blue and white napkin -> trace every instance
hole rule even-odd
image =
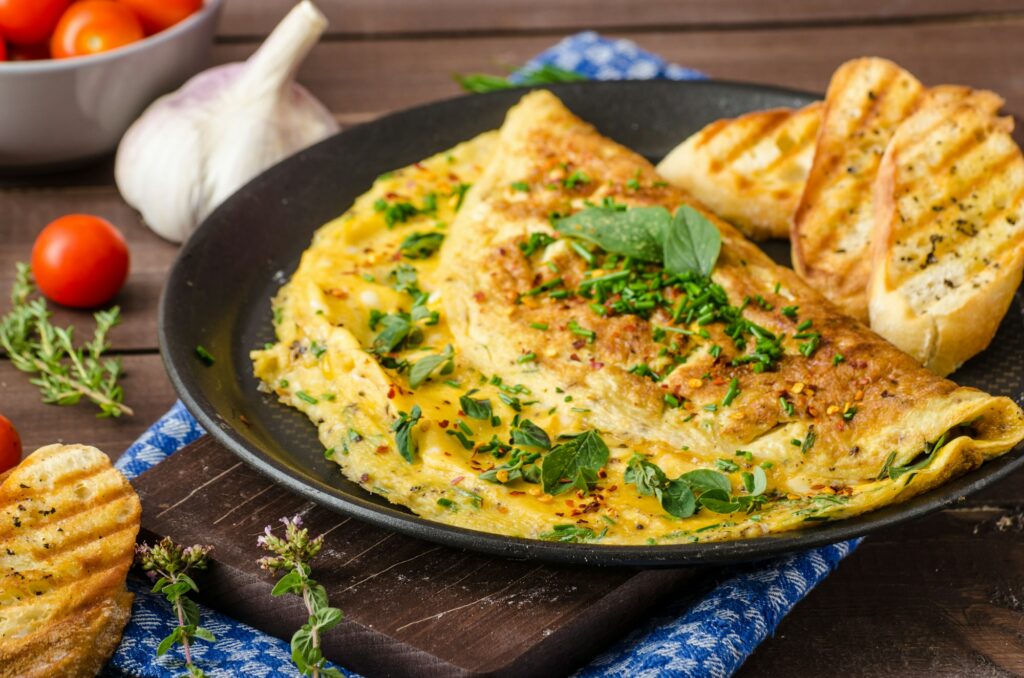
[[[689,597],[672,604],[577,673],[586,678],[669,675],[699,678],[730,676],[774,629],[791,608],[832,571],[858,544],[853,540],[750,566],[723,569],[714,586],[696,599]],[[530,61],[514,78],[547,64],[600,80],[663,78],[677,80],[706,79],[703,73],[671,64],[626,40],[605,38],[591,31],[570,36]],[[194,660],[210,677],[300,676],[291,663],[288,642],[265,634],[217,612],[202,607],[203,626],[211,630],[219,640],[214,644],[200,642],[193,648]],[[105,675],[147,678],[167,678],[184,673],[180,653],[174,651],[157,660],[155,649],[160,640],[173,630],[174,619],[162,596],[150,593],[148,584],[131,576],[128,587],[136,593],[132,618],[125,630],[123,642],[105,670]],[[200,426],[179,402],[144,434],[117,462],[117,467],[131,479],[204,434]]]

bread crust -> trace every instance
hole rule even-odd
[[[111,464],[107,456],[95,448],[81,445],[53,445],[36,450],[0,481],[0,678],[27,676],[95,676],[115,650],[130,614],[132,595],[125,590],[125,578],[133,560],[135,540],[140,526],[141,504],[130,484]]]

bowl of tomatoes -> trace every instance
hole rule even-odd
[[[84,165],[113,151],[126,129],[154,98],[174,89],[207,65],[223,0],[0,0],[0,172],[47,171]]]

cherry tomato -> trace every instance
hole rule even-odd
[[[46,297],[62,305],[77,308],[92,308],[103,305],[114,297],[123,285],[129,272],[129,253],[124,237],[110,222],[95,216],[76,214],[62,217],[48,224],[35,240],[32,252],[32,272],[39,288]]]
[[[5,43],[2,34],[0,34],[0,62],[7,60],[7,55]]]
[[[200,9],[203,4],[203,0],[118,0],[123,4],[132,8],[140,20],[147,34],[157,33],[181,21]]]
[[[0,414],[0,474],[16,466],[20,463],[22,452],[22,444],[18,433],[9,420]]]
[[[142,40],[145,36],[141,23],[132,10],[126,5],[110,0],[82,0],[70,6],[60,19],[51,38],[50,46],[52,57],[56,59],[90,55],[108,51]]]
[[[16,45],[12,44],[9,46],[8,57],[9,61],[29,61],[46,59],[50,59],[49,45],[45,43],[31,45]]]
[[[21,45],[30,45],[45,41],[51,34],[59,19],[69,5],[69,0],[0,0],[0,28],[10,43]]]

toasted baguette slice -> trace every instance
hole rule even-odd
[[[722,119],[708,125],[673,149],[656,168],[669,183],[687,191],[721,217],[737,226],[746,235],[754,239],[788,238],[791,218],[803,189],[812,160],[822,113],[822,103],[816,102],[799,110],[777,109],[753,112],[734,119]]]
[[[108,457],[95,448],[78,445],[50,445],[30,455],[0,482],[0,676],[94,676],[114,651],[129,615],[132,597],[125,589],[126,575],[133,559],[135,539],[140,525],[141,503],[127,480],[111,466]]]
[[[1012,121],[994,116],[1002,100],[984,91],[958,101],[938,100],[927,103],[899,127],[883,158],[875,186],[876,219],[872,250],[872,282],[870,288],[871,328],[939,375],[947,375],[989,344],[1021,281],[1024,264],[1024,158],[1011,137]]]
[[[792,238],[792,259],[797,272],[847,314],[864,322],[868,321],[867,292],[870,270],[869,245],[873,223],[872,192],[879,162],[889,140],[899,124],[916,106],[925,89],[916,78],[892,62],[877,58],[863,58],[846,62],[833,74],[826,97],[824,114],[813,161],[806,185],[794,215]]]

